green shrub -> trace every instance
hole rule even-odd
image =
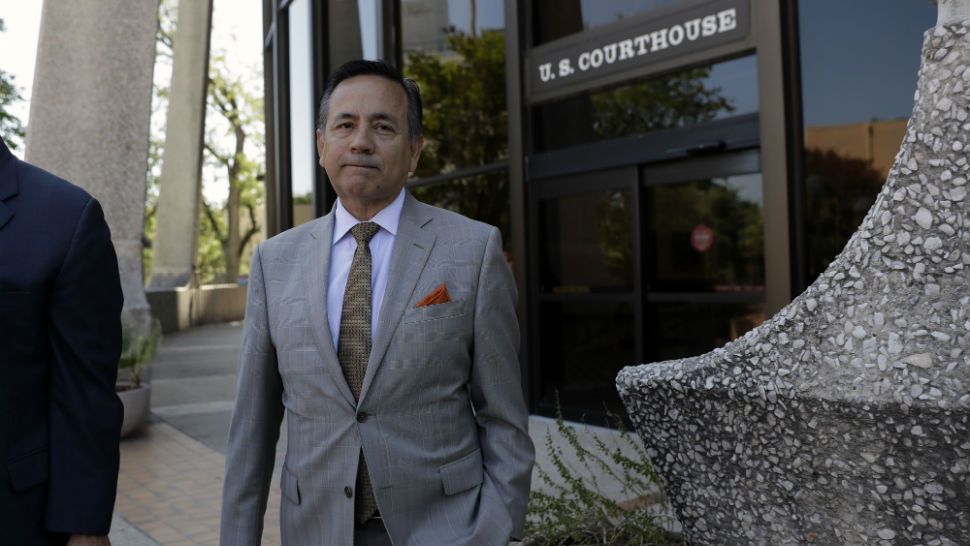
[[[667,508],[658,479],[639,440],[626,430],[621,419],[611,415],[610,420],[619,431],[619,444],[612,449],[594,435],[581,438],[577,429],[565,423],[557,409],[557,430],[580,465],[578,472],[567,465],[563,446],[555,445],[551,433],[547,432],[545,446],[552,462],[553,470],[562,479],[554,480],[548,469],[538,467],[538,476],[549,492],[533,491],[530,499],[524,544],[530,546],[592,545],[597,546],[669,546],[685,544],[681,537],[658,526],[657,508]],[[631,500],[621,503],[601,494],[598,476],[612,477],[622,485],[622,497]],[[634,453],[632,457],[625,454],[624,446]],[[592,441],[590,448],[582,440]]]
[[[152,319],[149,331],[146,335],[140,335],[134,332],[132,327],[126,322],[122,322],[122,350],[118,365],[119,371],[118,381],[126,381],[130,384],[130,388],[138,388],[141,383],[144,367],[155,357],[161,337],[161,325],[157,319]]]

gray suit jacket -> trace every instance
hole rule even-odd
[[[340,367],[327,320],[327,277],[334,213],[288,231],[261,244],[253,255],[235,409],[231,421],[223,500],[221,544],[234,546],[259,544],[281,418],[286,411],[288,442],[282,476],[281,528],[284,545],[353,546],[353,499],[346,495],[355,484],[359,454],[363,448],[379,509],[394,546],[484,546],[506,544],[511,536],[521,536],[535,452],[527,428],[518,357],[519,333],[515,311],[516,289],[503,255],[498,229],[419,202],[407,194],[392,252],[388,283],[359,403],[355,402]],[[443,282],[453,299],[448,303],[418,308],[414,305]]]

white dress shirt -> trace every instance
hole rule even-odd
[[[344,296],[349,273],[357,246],[356,240],[349,231],[360,221],[347,211],[338,198],[336,203],[331,255],[329,262],[327,312],[334,348],[339,351],[338,342]],[[372,295],[371,335],[373,340],[376,336],[380,311],[388,278],[392,250],[397,231],[405,197],[405,190],[403,189],[394,201],[375,215],[371,220],[381,227],[370,241],[369,246],[372,257],[371,285]]]

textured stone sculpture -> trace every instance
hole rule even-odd
[[[834,262],[806,292],[760,327],[722,348],[700,357],[624,369],[616,379],[620,395],[661,476],[691,545],[876,544],[970,546],[970,222],[967,193],[970,174],[970,22],[942,24],[926,32],[915,108],[889,179],[860,227]]]

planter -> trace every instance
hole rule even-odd
[[[124,407],[124,415],[121,433],[121,438],[128,436],[144,419],[150,407],[150,399],[151,389],[150,384],[142,382],[137,388],[126,382],[119,382],[116,387],[116,392]]]

